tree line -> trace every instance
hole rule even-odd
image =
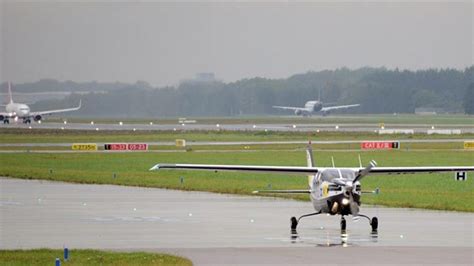
[[[133,117],[219,116],[289,114],[273,108],[272,105],[303,106],[306,101],[318,99],[319,92],[323,102],[333,104],[351,104],[360,103],[360,107],[345,112],[354,113],[414,113],[416,108],[434,108],[448,112],[474,114],[474,65],[463,70],[449,69],[431,69],[414,71],[382,68],[363,68],[352,70],[345,68],[298,74],[285,79],[250,78],[228,83],[218,81],[212,82],[187,81],[172,87],[154,87],[143,81],[134,84],[87,82],[89,83],[63,82],[52,80],[42,80],[35,83],[19,84],[14,87],[24,92],[33,91],[72,91],[72,95],[62,100],[49,100],[37,102],[31,106],[36,110],[63,107],[74,105],[82,98],[83,108],[73,115],[78,116]]]

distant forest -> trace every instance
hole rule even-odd
[[[414,113],[415,108],[433,108],[453,113],[474,113],[474,65],[464,70],[446,69],[434,69],[414,71],[379,68],[363,68],[352,70],[346,68],[298,74],[285,79],[250,78],[228,83],[217,81],[212,82],[186,81],[175,87],[153,87],[141,80],[134,84],[120,83],[100,83],[96,82],[78,83],[70,81],[62,82],[49,79],[31,83],[15,84],[15,92],[65,91],[74,92],[63,100],[42,100],[31,105],[34,111],[76,105],[81,98],[84,107],[73,116],[102,117],[170,117],[193,116],[228,116],[274,114],[292,114],[274,109],[271,105],[303,106],[306,101],[317,99],[320,90],[322,102],[333,104],[361,104],[359,108],[350,109],[349,113]],[[5,82],[1,88],[7,88]]]

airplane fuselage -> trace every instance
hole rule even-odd
[[[304,108],[304,109],[295,110],[295,114],[298,115],[309,116],[322,110],[323,105],[322,102],[318,101],[309,101],[305,103]]]
[[[310,198],[314,208],[317,212],[326,213],[333,215],[337,214],[346,215],[352,214],[350,204],[354,204],[352,208],[359,208],[360,204],[361,187],[358,181],[354,183],[351,190],[347,191],[345,187],[335,184],[333,180],[337,178],[351,180],[355,179],[356,173],[350,169],[333,169],[327,169],[314,175],[309,182],[311,192],[310,194]],[[352,202],[350,198],[352,195]]]
[[[6,109],[5,107],[7,113],[11,114],[11,116],[20,118],[29,117],[30,115],[30,109],[28,105],[19,103],[10,103],[6,105]]]
[[[11,90],[11,85],[12,84],[8,83],[8,92],[10,97],[10,101],[5,107],[5,112],[0,112],[0,120],[5,124],[10,124],[10,119],[14,119],[16,122],[18,119],[22,119],[24,123],[31,123],[32,118],[36,122],[40,123],[44,115],[48,115],[56,113],[68,112],[73,111],[79,110],[81,107],[81,101],[79,101],[79,106],[71,108],[50,110],[40,111],[31,111],[29,106],[27,104],[19,103],[14,103]]]

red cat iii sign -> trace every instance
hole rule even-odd
[[[363,141],[365,142],[361,142],[361,149],[399,149],[400,147],[400,143],[397,141]]]

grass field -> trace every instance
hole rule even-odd
[[[310,133],[306,132],[245,132],[223,131],[184,131],[180,132],[166,131],[98,131],[68,130],[36,129],[35,130],[7,128],[0,128],[0,143],[63,143],[86,142],[140,142],[175,141],[175,139],[186,139],[187,143],[191,144],[196,141],[272,141],[295,140],[362,140],[395,139],[399,140],[408,139],[460,139],[469,138],[474,139],[474,134],[450,135],[428,135],[424,134],[404,135],[381,135],[374,133],[340,132],[322,132],[318,133],[314,132]]]
[[[297,189],[306,188],[306,178],[301,176],[277,175],[273,174],[194,172],[164,170],[153,172],[147,170],[156,163],[201,163],[224,164],[285,165],[305,165],[305,154],[303,150],[266,150],[272,147],[266,149],[240,152],[205,151],[153,153],[70,153],[66,154],[44,153],[28,153],[0,154],[1,165],[0,175],[13,177],[43,179],[82,183],[110,184],[207,191],[223,193],[248,194],[257,189]],[[381,189],[381,195],[364,195],[362,201],[366,203],[402,207],[414,207],[445,210],[452,210],[473,212],[472,198],[474,189],[472,176],[465,182],[455,181],[452,174],[421,174],[423,175],[377,176],[369,176],[362,181],[363,190]],[[434,150],[402,150],[389,151],[328,151],[320,150],[315,152],[317,166],[330,166],[333,155],[337,166],[358,166],[358,154],[360,153],[364,164],[374,158],[380,166],[397,166],[474,165],[474,152],[470,151]],[[296,199],[308,200],[305,195]],[[180,177],[184,177],[184,184],[180,183]]]
[[[172,265],[185,266],[192,265],[192,262],[187,259],[169,255],[140,252],[127,253],[121,252],[112,252],[92,250],[70,250],[68,262],[63,262],[63,250],[41,249],[35,249],[33,250],[0,250],[0,265],[8,266],[33,265],[55,265],[55,259],[60,258],[63,265],[115,265],[119,266],[124,265],[151,265],[155,266],[168,265]]]

